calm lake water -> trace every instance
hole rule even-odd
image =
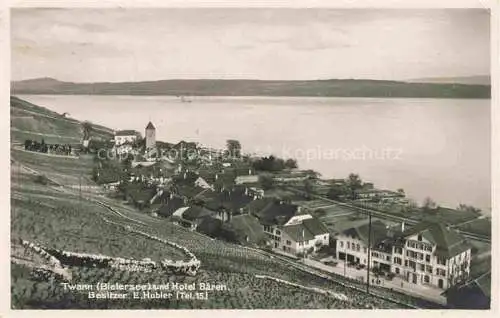
[[[92,96],[26,95],[20,97],[38,105],[43,106],[60,113],[67,112],[75,119],[88,120],[115,129],[136,129],[144,133],[144,128],[150,119],[156,127],[158,141],[177,142],[182,140],[199,142],[204,145],[223,148],[227,139],[238,139],[246,152],[260,153],[297,158],[301,168],[310,168],[318,171],[325,177],[345,178],[350,172],[359,173],[363,180],[374,182],[377,187],[391,189],[404,188],[408,196],[420,202],[428,195],[443,206],[455,207],[460,203],[472,204],[486,210],[490,208],[490,100],[334,98],[207,97],[194,97],[190,103],[183,103],[178,98],[166,96]]]

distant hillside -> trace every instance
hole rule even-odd
[[[83,135],[81,122],[45,108],[30,103],[14,96],[10,98],[10,106],[11,140],[17,142],[23,142],[27,139],[38,140],[44,139],[47,143],[79,143]],[[111,129],[98,125],[92,124],[92,128],[91,137],[99,139],[108,139],[112,137],[114,133]]]
[[[427,78],[415,79],[408,82],[414,83],[443,83],[454,84],[477,85],[491,85],[491,77],[487,75],[477,76],[457,77],[453,77],[431,78]]]
[[[11,83],[12,94],[68,94],[103,95],[154,95],[195,96],[296,96],[341,97],[404,97],[427,98],[490,98],[490,85],[485,85],[444,84],[428,83],[412,83],[392,81],[364,80],[336,80],[292,81],[229,80],[167,80],[140,82],[106,83],[77,83],[63,82],[49,78],[42,78],[15,82]]]

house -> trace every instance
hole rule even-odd
[[[367,265],[368,257],[368,241],[369,225],[367,223],[359,226],[346,229],[336,236],[336,249],[337,259],[344,260],[351,263]],[[386,239],[389,239],[387,226],[382,222],[377,220],[372,222],[371,228],[370,247],[372,250],[371,266],[380,266],[390,272],[392,262],[392,256],[386,247],[384,243]]]
[[[263,230],[263,229],[259,222],[254,216],[247,214],[238,215],[231,218],[230,223],[232,227],[241,239],[239,243],[247,243],[258,244],[265,241],[267,237]]]
[[[215,211],[219,211],[224,210],[228,212],[232,215],[235,215],[243,213],[243,209],[251,202],[254,201],[255,197],[248,188],[244,187],[234,187],[230,189],[222,189],[218,192],[212,192],[202,197],[204,201],[204,205],[208,208]]]
[[[299,214],[301,208],[296,205],[285,203],[280,201],[272,200],[262,209],[255,213],[261,224],[273,248],[282,250],[287,253],[296,254],[317,250],[321,245],[329,245],[329,233],[327,228],[318,219],[314,218],[309,214]]]
[[[470,272],[471,247],[466,241],[464,237],[455,230],[451,229],[440,223],[424,221],[405,231],[395,240],[392,254],[400,259],[393,266],[392,270],[395,274],[400,275],[405,279],[415,284],[427,284],[432,285],[441,289],[447,289],[466,280],[469,276]]]
[[[195,186],[206,189],[209,189],[214,190],[213,186],[211,185],[205,180],[201,177],[198,177],[194,182]]]
[[[263,225],[264,233],[266,233],[270,239],[273,247],[287,253],[294,254],[307,253],[315,251],[322,246],[329,246],[329,231],[323,223],[309,214],[292,216],[284,225]]]
[[[240,175],[242,176],[237,176],[235,179],[235,183],[238,184],[253,184],[257,183],[259,178],[258,175]]]
[[[397,231],[388,227],[380,221],[374,221],[371,226],[370,247],[368,243],[369,224],[365,224],[345,230],[337,236],[336,249],[338,259],[353,263],[368,265],[368,249],[371,253],[369,267],[377,267],[387,272],[391,272],[412,284],[427,285],[445,290],[467,279],[470,272],[470,262],[471,248],[459,233],[439,223],[425,221],[418,224],[409,229],[405,229],[403,223],[401,229]]]
[[[115,145],[118,146],[123,144],[127,142],[132,143],[136,142],[140,137],[140,133],[134,130],[120,130],[115,132],[114,141],[115,141]]]
[[[200,206],[194,205],[190,207],[183,207],[174,212],[172,216],[174,221],[174,222],[192,230],[196,230],[197,226],[202,223],[204,218],[208,218],[212,217],[217,218],[217,213]]]
[[[404,198],[405,195],[403,193],[387,190],[381,190],[375,189],[368,187],[364,187],[366,188],[358,189],[354,191],[357,199],[361,201],[366,200],[376,199],[380,199],[383,200]]]

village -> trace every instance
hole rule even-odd
[[[396,191],[376,189],[372,183],[362,182],[358,176],[352,175],[345,179],[323,179],[313,170],[300,170],[295,160],[270,157],[254,157],[243,154],[238,140],[227,140],[227,149],[220,150],[203,147],[196,143],[182,141],[176,144],[156,141],[156,127],[150,121],[145,128],[145,137],[135,130],[116,130],[113,140],[93,140],[89,137],[82,140],[81,152],[96,156],[92,177],[109,196],[126,202],[142,212],[158,218],[166,218],[175,224],[209,237],[263,250],[292,259],[320,270],[400,292],[443,304],[447,301],[446,291],[466,283],[470,277],[473,245],[458,230],[439,220],[426,217],[414,222],[401,218],[386,218],[364,214],[357,207],[371,207],[375,203],[398,205],[403,210],[412,208],[412,203],[401,188]]]

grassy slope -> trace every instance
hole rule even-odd
[[[11,106],[10,110],[11,120],[11,141],[22,142],[27,139],[41,140],[43,138],[48,143],[79,143],[83,135],[80,122],[73,119],[63,117],[62,115],[45,108],[37,106],[16,97],[11,97]],[[111,138],[113,134],[112,129],[97,125],[93,125],[93,131],[92,136],[99,138]]]

